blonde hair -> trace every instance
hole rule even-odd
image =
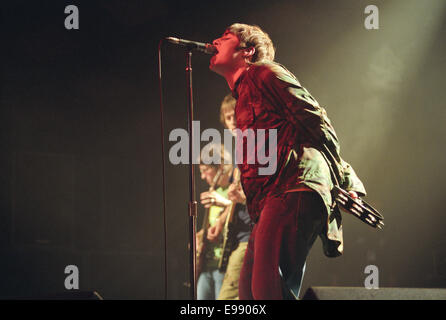
[[[200,155],[200,165],[208,166],[217,169],[221,167],[223,168],[223,173],[228,174],[233,169],[231,156],[225,148],[223,144],[218,144],[212,142],[202,148]],[[213,163],[212,161],[214,156],[219,157],[219,163]]]
[[[221,104],[220,111],[220,121],[225,128],[227,128],[226,122],[225,119],[225,113],[229,112],[230,111],[235,110],[236,100],[232,95],[231,93],[225,96]]]
[[[273,45],[272,41],[267,33],[262,30],[259,26],[255,25],[250,25],[239,23],[235,23],[227,28],[228,31],[236,35],[240,42],[240,46],[243,48],[248,48],[252,47],[255,48],[255,53],[247,63],[250,64],[258,62],[267,61],[274,61],[275,53],[275,49]]]

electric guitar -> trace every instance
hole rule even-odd
[[[222,255],[220,259],[218,267],[221,272],[224,272],[226,269],[230,255],[234,248],[234,244],[232,240],[232,236],[231,232],[233,229],[234,212],[237,204],[233,202],[233,203],[225,209],[229,211],[228,212],[223,231],[223,240]],[[233,175],[233,184],[240,185],[240,172],[238,168],[235,168]]]
[[[202,226],[203,234],[201,238],[197,244],[197,251],[196,253],[197,257],[196,262],[197,260],[196,270],[197,278],[203,269],[205,264],[207,245],[208,241],[207,238],[207,234],[209,226],[209,213],[210,208],[205,208],[205,212],[204,214]],[[220,177],[223,172],[222,166],[217,172],[213,179],[208,192],[213,192],[218,181]]]

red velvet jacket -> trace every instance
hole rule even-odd
[[[343,251],[341,216],[337,206],[333,206],[331,192],[334,184],[338,184],[346,190],[355,190],[360,196],[366,193],[363,185],[350,165],[340,158],[338,140],[325,111],[292,74],[281,65],[271,62],[252,65],[238,78],[233,90],[233,95],[237,100],[235,111],[237,127],[242,131],[253,128],[257,144],[248,150],[246,139],[237,144],[237,152],[244,155],[243,163],[239,164],[242,185],[247,198],[247,207],[253,221],[257,221],[265,198],[270,194],[297,191],[317,191],[327,207],[327,227],[321,236],[324,246],[324,251],[327,256],[339,256]],[[277,129],[277,157],[275,173],[268,175],[259,175],[259,168],[269,166],[259,164],[257,160],[251,164],[247,163],[247,159],[256,155],[259,149],[268,148],[270,141],[269,129]],[[258,129],[265,129],[265,140],[258,138]]]

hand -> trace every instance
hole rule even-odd
[[[357,193],[354,191],[348,191],[349,195],[354,199],[360,203],[362,203],[362,201],[359,197]]]
[[[196,233],[196,249],[197,253],[201,253],[202,249],[202,244],[203,246],[202,240],[201,242],[203,235],[203,229],[200,230],[200,231]]]
[[[354,191],[348,191],[348,192],[353,199],[357,199],[358,197],[357,193]]]
[[[360,204],[362,204],[362,201],[359,197],[355,191],[348,191],[349,195]],[[352,205],[354,209],[355,208],[358,211],[362,213],[363,211],[357,204],[353,203]]]
[[[348,190],[348,194],[353,200],[352,204],[351,202],[351,207],[355,209],[359,212],[363,211],[357,203],[361,204],[362,202],[361,197],[360,199],[358,195],[355,191],[351,190],[349,192]],[[349,200],[348,200],[347,196],[346,196],[341,193],[339,193],[337,199],[337,201],[342,205],[340,206],[343,211],[349,212],[349,210],[351,210],[344,206],[346,206]]]
[[[244,204],[246,203],[246,197],[241,186],[238,184],[231,184],[228,189],[228,198],[235,203],[239,203]]]
[[[204,192],[200,194],[200,200],[202,205],[206,208],[213,206],[225,207],[230,205],[232,202],[216,192],[217,191],[212,191],[214,192]]]
[[[218,239],[218,237],[223,229],[223,223],[220,221],[223,219],[218,219],[217,223],[213,226],[208,229],[207,238],[208,240],[212,242],[216,242]]]

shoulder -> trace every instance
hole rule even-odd
[[[263,62],[254,64],[250,67],[248,71],[248,75],[253,81],[262,83],[269,82],[275,82],[278,80],[292,86],[300,86],[299,82],[295,76],[288,70],[282,65],[275,62]]]
[[[267,63],[263,62],[265,63],[257,63],[250,66],[247,73],[250,78],[254,80],[263,81],[267,81],[271,80],[276,77],[277,71],[279,70],[275,70],[275,64],[271,63]]]

